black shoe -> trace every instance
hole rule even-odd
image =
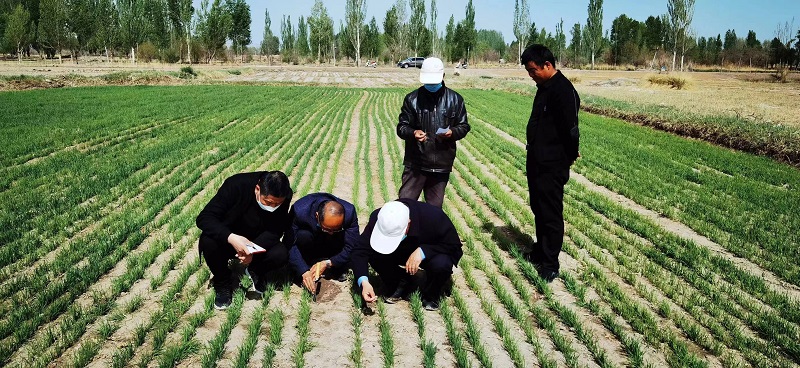
[[[439,305],[438,301],[423,300],[422,302],[423,306],[424,309],[428,311],[436,311],[439,309]]]
[[[247,265],[242,264],[237,258],[229,259],[228,266],[231,271],[231,287],[233,291],[241,286],[240,282],[243,277],[247,272]]]
[[[266,277],[259,277],[257,274],[249,272],[249,269],[245,269],[245,274],[250,278],[252,282],[252,286],[253,290],[261,296],[266,292],[267,286],[267,281]]]
[[[405,279],[401,279],[394,293],[385,299],[386,303],[390,304],[394,304],[406,298],[408,293],[407,288],[408,283]]]
[[[215,309],[219,310],[223,310],[228,308],[232,301],[232,292],[231,288],[227,285],[215,285],[214,287],[216,296],[215,297],[214,305]]]
[[[540,277],[546,281],[548,283],[552,282],[555,279],[559,277],[559,271],[541,270],[538,273]]]

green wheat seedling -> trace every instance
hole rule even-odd
[[[759,342],[740,335],[738,327],[731,328],[736,324],[729,318],[733,316],[749,323],[758,330],[759,326],[778,325],[784,326],[785,330],[791,331],[796,328],[782,321],[773,312],[764,311],[743,297],[741,289],[727,287],[725,283],[711,283],[707,274],[699,277],[695,274],[700,270],[693,270],[669,260],[665,254],[649,246],[644,245],[636,238],[618,228],[611,228],[611,231],[625,240],[624,244],[636,245],[636,251],[640,251],[650,259],[674,274],[684,276],[685,281],[710,296],[712,302],[702,301],[705,297],[691,292],[692,288],[681,288],[682,293],[689,292],[689,297],[671,298],[690,311],[698,311],[690,306],[701,303],[716,319],[730,327],[717,326],[711,319],[707,325],[719,337],[736,348],[744,352],[747,359],[754,363],[762,359],[758,355],[767,354],[774,359],[778,358],[777,352],[769,346],[758,346]],[[674,295],[664,280],[675,277],[651,267],[641,272],[656,285],[662,285],[662,289],[669,295]],[[781,335],[772,335],[773,340],[784,346],[792,346],[795,342],[785,340]],[[749,307],[752,312],[745,312],[730,301],[727,297],[732,297],[743,306]],[[670,237],[646,232],[649,239],[665,239]],[[728,338],[731,331],[740,336],[733,339]],[[653,272],[660,272],[662,276],[656,276]],[[576,204],[577,208],[585,208],[585,206]],[[764,332],[776,330],[763,328]],[[662,246],[670,243],[660,242]],[[725,291],[717,290],[721,286]],[[743,348],[748,345],[753,347]],[[770,321],[765,323],[761,321]]]
[[[539,306],[534,304],[529,304],[530,310],[535,316],[541,327],[545,328],[551,336],[551,338],[556,346],[564,355],[568,363],[573,366],[578,363],[578,358],[574,349],[564,335],[560,332],[554,319]],[[547,298],[548,292],[547,284],[537,275],[534,269],[531,281],[540,289]],[[526,265],[532,269],[531,265],[523,259],[520,252],[518,264],[524,268]],[[461,195],[463,199],[467,197],[463,192],[463,188],[456,183],[453,184],[455,188],[462,191]],[[483,193],[480,197],[486,200],[491,200]],[[523,287],[517,287],[518,291]],[[529,298],[523,298],[529,300]]]
[[[378,300],[377,304],[377,308],[379,319],[380,343],[382,356],[383,356],[383,367],[387,368],[394,366],[395,351],[394,342],[391,331],[391,327],[387,318],[385,305],[382,300]]]
[[[487,275],[496,295],[508,312],[517,322],[520,327],[526,335],[526,340],[534,347],[534,351],[541,365],[545,367],[555,367],[556,363],[544,350],[530,322],[528,311],[529,309],[536,310],[543,314],[542,309],[532,305],[528,307],[514,301],[511,295],[500,283],[495,273],[488,271],[486,263],[478,252],[471,237],[468,237],[466,242],[469,255],[478,267]],[[523,300],[534,300],[518,273],[513,272],[505,265],[504,261],[493,253],[494,260],[504,275],[508,277],[512,282],[520,291]],[[477,225],[472,218],[462,213],[462,218],[475,229]],[[476,293],[480,294],[473,280],[471,287]],[[459,223],[456,228],[460,228],[460,233],[467,233]],[[476,229],[476,234],[481,234]],[[463,208],[459,209],[463,212]]]
[[[194,338],[197,328],[204,324],[210,318],[214,315],[214,310],[213,306],[214,300],[214,294],[207,294],[203,302],[203,309],[199,312],[191,315],[187,318],[188,324],[184,326],[179,335],[179,339],[171,345],[164,347],[163,352],[158,358],[159,367],[172,367],[176,365],[181,361],[189,356],[200,352],[202,347],[200,343]]]
[[[458,290],[454,289],[452,292],[453,301],[458,311],[465,326],[465,334],[467,339],[472,347],[475,354],[479,362],[485,367],[492,367],[492,360],[486,348],[481,339],[480,331],[471,311],[465,300]]]
[[[584,343],[598,364],[605,367],[610,365],[604,350],[600,349],[594,336],[582,326],[574,312],[554,299],[550,293],[545,293],[548,305],[553,310],[558,313],[564,323],[574,329],[579,340]],[[477,236],[481,238],[485,248],[491,253],[492,259],[497,266],[500,273],[508,278],[525,300],[531,300],[521,276],[507,265],[500,252],[500,248],[485,234],[476,231]],[[498,297],[512,315],[520,315],[520,307],[510,299],[510,295],[500,283],[496,273],[486,271],[486,263],[476,248],[472,239],[468,237],[467,244],[470,253],[475,261],[476,266],[486,274]],[[479,228],[480,224],[469,216],[463,216],[470,227],[474,229]],[[474,205],[474,199],[464,197],[464,199]],[[507,248],[512,248],[514,245],[506,244]],[[517,318],[520,322],[523,318]]]
[[[464,345],[463,337],[456,325],[455,317],[450,305],[449,298],[442,299],[440,306],[440,314],[442,315],[445,326],[448,339],[454,355],[456,359],[456,365],[461,368],[466,368],[471,367],[468,350]]]
[[[269,329],[268,342],[264,350],[263,367],[273,367],[275,357],[278,350],[282,343],[282,333],[285,322],[285,315],[280,309],[274,309],[268,314]]]
[[[245,340],[241,345],[236,355],[236,358],[234,362],[234,367],[241,368],[247,367],[250,359],[255,351],[256,347],[262,328],[262,324],[265,317],[265,309],[275,292],[275,288],[273,284],[270,283],[262,296],[262,302],[259,308],[258,308],[253,312],[251,320],[247,328],[247,334]]]
[[[522,353],[517,343],[513,337],[510,328],[499,314],[492,303],[481,293],[481,289],[476,280],[472,272],[472,266],[470,260],[462,260],[461,265],[463,271],[465,280],[469,288],[473,290],[480,300],[481,306],[490,318],[497,333],[501,338],[503,342],[503,346],[516,367],[525,367],[525,362]],[[467,241],[469,242],[472,240],[468,238]]]
[[[298,311],[298,319],[296,326],[298,333],[298,340],[297,344],[292,351],[292,361],[295,367],[303,367],[305,364],[305,360],[304,355],[312,349],[312,345],[309,339],[310,326],[309,324],[311,313],[311,294],[303,292],[301,297],[300,304]]]
[[[92,268],[92,272],[95,273],[99,270],[111,268],[114,260],[121,258],[126,248],[124,247],[113,250],[115,251],[113,258],[108,258],[104,260],[104,265],[98,265],[97,269]],[[63,349],[70,341],[74,341],[80,336],[75,332],[77,328],[84,328],[82,327],[78,327],[71,329],[72,333],[62,335],[66,337],[58,349]],[[128,238],[128,242],[125,244],[133,244],[140,241],[144,238],[144,232],[138,232],[137,236]],[[80,324],[84,326],[97,317],[90,314],[85,314]],[[109,305],[104,306],[101,304],[95,306],[100,308],[107,307]],[[40,355],[39,358],[41,360],[45,358],[45,355]],[[135,269],[131,269],[130,272],[140,272]],[[93,278],[91,276],[82,279],[85,280]],[[126,287],[130,286],[131,282],[129,280]],[[99,262],[103,264],[103,261]],[[75,270],[79,271],[81,270],[77,269]],[[120,289],[115,291],[121,291]],[[54,304],[53,306],[58,306]],[[67,279],[69,279],[68,275]]]
[[[363,343],[362,332],[363,318],[362,316],[363,300],[360,294],[356,292],[351,294],[354,308],[351,314],[351,318],[355,339],[354,337],[353,347],[349,355],[350,361],[353,362],[354,366],[358,368],[363,368]]]
[[[774,350],[767,346],[758,347],[759,342],[742,335],[740,327],[733,322],[729,313],[723,313],[719,306],[725,306],[733,315],[742,316],[730,303],[718,297],[714,301],[710,300],[696,292],[682,280],[644,259],[629,260],[629,257],[621,253],[601,238],[597,244],[604,244],[605,249],[611,249],[612,253],[625,269],[620,274],[639,290],[640,294],[655,305],[663,305],[663,303],[655,299],[653,293],[646,290],[629,273],[636,272],[643,275],[669,298],[683,308],[696,320],[708,328],[712,334],[726,344],[742,352],[745,358],[753,364],[763,360],[762,354],[772,354],[774,359],[778,359]],[[726,360],[732,359],[719,342],[714,341],[689,320],[671,311],[669,307],[662,306],[660,314],[671,319],[686,332],[688,337]],[[571,228],[569,232],[577,244],[595,253],[595,246]],[[630,238],[623,242],[625,249],[635,243],[640,250],[649,248],[636,239]],[[605,236],[605,232],[600,232],[587,228],[587,233],[595,238]],[[708,281],[694,278],[692,284],[704,283],[710,286]],[[713,319],[706,317],[704,310],[713,315]],[[720,296],[717,292],[706,289],[712,295]],[[724,323],[734,328],[726,327],[719,322]],[[631,248],[625,252],[635,252]],[[617,235],[624,235],[618,231]]]
[[[422,301],[419,292],[416,291],[411,294],[410,301],[412,316],[416,324],[421,348],[423,352],[423,366],[426,368],[430,368],[435,367],[435,362],[436,346],[430,341],[425,338],[425,322]]]

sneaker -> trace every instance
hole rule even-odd
[[[223,310],[228,308],[232,302],[232,292],[231,288],[225,285],[219,286],[214,286],[216,296],[215,297],[214,305],[215,309],[219,310]]]
[[[231,271],[231,288],[234,290],[241,286],[241,280],[247,272],[247,266],[241,263],[238,259],[234,258],[229,260],[228,266]]]
[[[245,269],[244,273],[251,279],[252,283],[252,289],[261,296],[267,290],[267,282],[266,278],[259,277],[257,274],[253,273],[251,274],[248,269]]]
[[[405,279],[401,279],[396,289],[393,294],[386,298],[385,301],[389,304],[394,304],[407,297],[407,282]]]
[[[428,311],[436,311],[439,309],[439,305],[438,301],[423,300],[422,302],[423,304],[423,308]]]
[[[540,277],[546,281],[548,283],[552,282],[555,279],[559,277],[559,271],[540,270],[538,273]]]

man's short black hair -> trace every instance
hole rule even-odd
[[[324,221],[326,214],[337,216],[344,216],[344,206],[337,201],[333,200],[327,200],[320,202],[317,208],[317,213],[320,223]]]
[[[282,171],[267,171],[262,176],[257,183],[260,189],[260,194],[263,196],[271,195],[278,198],[284,198],[291,195],[292,191],[288,177]]]
[[[525,49],[521,56],[521,64],[526,66],[528,62],[532,61],[538,66],[543,66],[545,62],[549,62],[554,68],[556,64],[555,58],[551,51],[545,46],[540,44],[533,44]]]

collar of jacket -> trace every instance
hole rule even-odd
[[[537,88],[547,89],[551,87],[552,85],[556,83],[557,79],[564,78],[563,74],[561,74],[560,70],[557,70],[555,74],[549,79],[539,84],[537,84]]]
[[[447,88],[444,80],[442,80],[442,86],[438,91],[434,93],[427,90],[424,86],[420,86],[418,90],[421,95],[434,99],[437,99],[443,95],[445,89]]]

